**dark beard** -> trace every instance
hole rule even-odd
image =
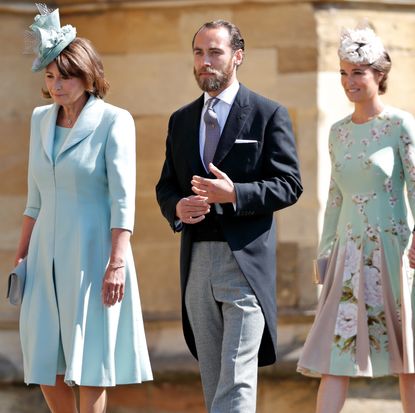
[[[214,74],[215,76],[210,78],[202,79],[199,76],[194,67],[194,75],[197,82],[199,86],[202,91],[207,92],[217,91],[225,88],[231,78],[233,69],[229,65],[226,69],[221,71],[213,69],[209,69],[203,68],[203,70]]]

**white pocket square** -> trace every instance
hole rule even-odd
[[[257,140],[245,139],[236,139],[235,142],[237,144],[241,143],[242,144],[254,143],[258,143],[258,141]]]

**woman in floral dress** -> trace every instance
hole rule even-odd
[[[331,181],[318,257],[329,257],[316,316],[298,364],[298,371],[306,375],[321,377],[317,400],[316,413],[337,413],[343,408],[350,377],[374,377],[399,374],[402,401],[405,413],[415,412],[414,310],[413,272],[410,267],[415,268],[415,242],[410,243],[411,231],[408,225],[404,191],[405,184],[412,215],[415,211],[415,122],[411,114],[383,104],[379,96],[385,92],[391,61],[378,36],[370,28],[342,31],[339,50],[341,82],[347,96],[354,105],[354,113],[332,125],[329,138],[329,148],[332,166]]]

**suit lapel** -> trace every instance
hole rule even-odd
[[[251,111],[249,104],[249,90],[241,84],[239,90],[225,124],[213,161],[214,165],[219,165],[231,149],[236,139],[238,138]],[[183,148],[181,148],[186,155],[186,157],[194,174],[205,176],[207,173],[202,162],[200,155],[200,146],[199,139],[201,114],[204,102],[204,97],[203,95],[189,106],[188,117],[184,126],[189,132],[183,135],[186,137],[183,143]]]
[[[249,103],[249,90],[242,85],[240,87],[227,119],[216,151],[214,156],[213,163],[214,165],[218,166],[231,149],[241,132],[251,110]]]
[[[200,130],[200,124],[201,114],[204,102],[204,97],[203,95],[189,106],[188,118],[184,126],[188,131],[188,133],[184,134],[186,137],[183,143],[183,149],[187,154],[186,158],[190,165],[193,174],[200,175],[206,175],[206,174],[200,155],[200,142],[199,138]]]

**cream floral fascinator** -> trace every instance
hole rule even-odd
[[[381,40],[372,29],[365,27],[367,28],[347,29],[342,29],[340,39],[340,43],[338,51],[339,58],[354,64],[365,64],[370,65],[379,59],[384,53],[385,49]]]
[[[36,4],[40,14],[36,15],[34,19],[34,23],[30,26],[31,30],[26,32],[26,50],[30,48],[38,55],[32,65],[32,71],[35,72],[42,70],[58,56],[66,46],[67,46],[76,38],[76,29],[70,25],[60,26],[59,10],[50,10],[45,4],[37,3]]]

